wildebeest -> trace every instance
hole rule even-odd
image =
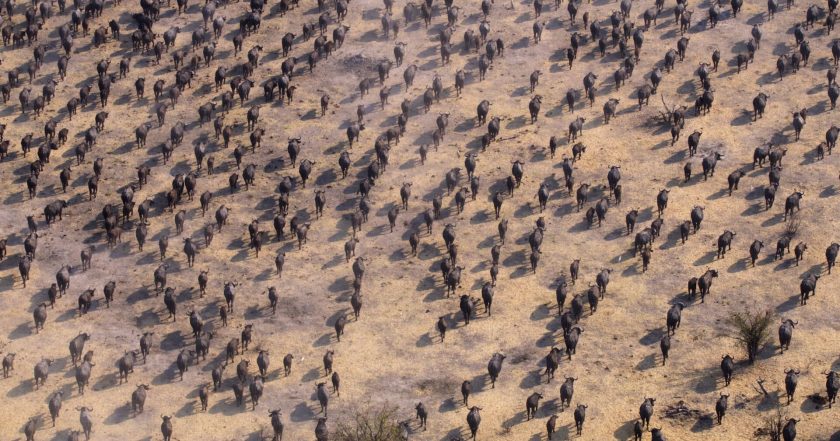
[[[324,412],[324,416],[328,415],[327,414],[327,407],[329,404],[330,398],[327,392],[326,383],[322,382],[315,385],[316,393],[319,402],[321,406],[321,412]]]
[[[610,280],[610,274],[612,273],[612,269],[604,268],[596,276],[596,285],[598,286],[598,290],[602,300],[605,294]]]
[[[764,112],[769,95],[761,92],[753,100],[753,121],[755,121],[759,118],[763,117]]]
[[[90,377],[92,368],[95,364],[90,361],[86,360],[76,367],[75,377],[78,389],[80,395],[84,395],[84,391],[89,382]]]
[[[264,381],[262,376],[254,376],[254,377],[249,384],[249,389],[252,405],[252,410],[256,408],[262,395],[264,386],[263,381]]]
[[[733,231],[726,230],[718,237],[717,244],[717,258],[719,259],[725,257],[726,251],[731,249],[731,243],[733,239],[736,235]]]
[[[55,420],[59,417],[62,406],[63,391],[58,391],[50,397],[48,403],[48,407],[52,422],[54,428],[55,426]]]
[[[472,437],[473,441],[475,441],[476,437],[481,421],[481,417],[479,412],[481,408],[474,406],[471,407],[467,416],[467,421]]]
[[[489,376],[491,380],[492,388],[495,388],[495,383],[501,371],[503,362],[506,357],[504,354],[498,353],[494,353],[488,363],[487,368]]]
[[[77,408],[80,413],[80,423],[83,429],[84,434],[86,439],[89,440],[92,429],[93,424],[93,420],[91,414],[94,409],[86,407]]]
[[[193,337],[198,338],[200,335],[204,327],[204,323],[200,315],[197,311],[193,310],[188,314],[189,318],[190,325],[193,332]]]
[[[14,371],[14,360],[17,353],[7,353],[4,357],[2,361],[3,371],[3,379],[8,378],[11,371]]]
[[[323,362],[325,371],[325,375],[328,375],[332,373],[332,369],[334,358],[334,350],[328,350],[323,357]],[[285,358],[284,361],[285,364]]]
[[[690,215],[691,219],[691,223],[695,234],[698,231],[704,218],[704,213],[705,207],[701,206],[694,206],[691,211]]]
[[[721,370],[724,378],[725,386],[729,386],[735,367],[734,360],[729,354],[723,356],[720,365]]]
[[[827,271],[830,276],[832,268],[835,264],[838,254],[840,251],[840,244],[836,243],[832,243],[826,250],[825,254],[827,263]],[[797,254],[797,265],[800,258]],[[803,246],[803,252],[806,247],[807,246]],[[797,249],[800,247],[797,245]]]
[[[143,413],[145,403],[147,395],[147,391],[151,388],[145,384],[139,384],[135,390],[132,394],[131,399],[131,403],[132,411],[136,414]]]
[[[707,294],[710,294],[710,289],[714,278],[718,277],[719,274],[717,270],[712,269],[708,269],[697,281],[699,288],[701,296],[701,303],[704,303],[704,299]]]
[[[763,241],[755,240],[751,245],[749,251],[752,266],[754,267],[755,263],[759,256],[760,251],[764,246]]]
[[[560,405],[561,411],[567,407],[571,407],[571,401],[573,397],[574,393],[574,382],[578,379],[573,377],[566,377],[564,382],[560,388]]]
[[[544,373],[547,377],[547,383],[549,383],[554,376],[556,370],[559,366],[561,357],[561,351],[556,347],[552,347],[549,353],[545,358],[546,369]],[[561,389],[562,392],[562,386]]]
[[[664,211],[667,207],[668,202],[668,198],[670,190],[665,189],[661,189],[657,196],[656,200],[657,204],[658,217],[661,217]]]
[[[796,437],[796,424],[802,420],[798,420],[800,419],[789,418],[782,429],[782,433],[783,441],[795,441]]]
[[[56,217],[60,220],[63,220],[62,213],[63,215],[63,209],[68,207],[68,203],[62,200],[60,201],[56,201],[49,204],[44,208],[44,214],[46,221],[48,225],[55,221]]]
[[[797,387],[798,379],[800,372],[799,370],[789,369],[784,370],[785,375],[786,373],[784,382],[787,399],[787,405],[792,401]]]
[[[769,210],[773,206],[776,192],[778,188],[778,183],[774,183],[764,188],[765,210]]]
[[[804,258],[804,252],[807,250],[808,246],[803,242],[799,242],[794,249],[794,251],[796,266],[799,266],[799,262]]]
[[[128,381],[128,377],[129,373],[133,373],[133,368],[139,351],[126,351],[123,357],[118,360],[119,380],[119,384],[122,384],[123,381]]]
[[[785,251],[790,252],[790,236],[786,235],[782,237],[777,241],[776,251],[774,257],[774,261],[778,259],[783,259]]]
[[[580,335],[584,330],[578,326],[573,326],[569,331],[564,334],[564,341],[566,348],[566,353],[569,360],[571,360],[571,356],[576,353],[576,347],[578,343]]]
[[[670,334],[666,333],[660,340],[660,348],[662,356],[662,365],[664,366],[668,358],[669,353],[671,346]]]
[[[728,188],[729,196],[731,196],[733,189],[736,190],[738,189],[739,182],[741,178],[745,175],[745,171],[737,170],[730,174],[727,178],[728,184]]]
[[[84,350],[85,344],[90,338],[90,334],[80,332],[77,336],[72,339],[69,344],[69,350],[71,357],[71,361],[75,366],[81,358]]]
[[[669,309],[666,318],[666,325],[668,334],[675,334],[677,328],[679,328],[681,321],[681,313],[685,306],[682,302],[678,302]]]
[[[163,441],[170,441],[172,436],[173,432],[172,416],[167,416],[163,415],[161,416],[162,422],[160,427],[163,439]]]
[[[702,130],[696,130],[692,133],[691,133],[687,139],[688,144],[689,156],[695,156],[696,152],[699,145],[700,138],[702,134]]]
[[[605,124],[609,124],[609,120],[616,115],[617,106],[620,100],[616,98],[611,98],[606,101],[603,108],[604,122]]]
[[[284,425],[281,419],[281,409],[276,409],[274,410],[269,410],[269,415],[271,422],[273,433],[272,441],[281,441],[283,436],[284,429]]]
[[[820,277],[819,274],[808,273],[805,277],[800,284],[800,305],[804,306],[807,304],[807,300],[813,295],[815,295],[816,285]]]
[[[37,306],[33,312],[33,318],[35,326],[36,333],[43,329],[46,321],[47,317],[46,303],[42,302]]]
[[[583,136],[583,126],[585,122],[585,118],[581,117],[577,117],[574,121],[569,124],[568,133],[568,142],[570,143],[575,141],[578,136]]]
[[[587,213],[586,217],[590,226],[597,219],[599,228],[602,224],[602,222],[606,220],[606,215],[609,209],[609,201],[606,197],[602,197],[596,204],[594,208],[590,207]]]
[[[717,161],[723,159],[724,155],[718,152],[713,152],[708,156],[704,157],[701,164],[703,169],[704,181],[706,181],[708,176],[714,176]]]
[[[587,405],[579,404],[574,411],[574,418],[577,436],[582,436],[583,427],[585,420],[585,416],[586,410],[588,406]]]
[[[722,425],[722,420],[728,408],[728,401],[729,395],[721,393],[719,398],[716,403],[715,410],[717,415],[717,419],[718,425]]]
[[[788,215],[792,216],[799,211],[800,207],[799,206],[801,198],[804,196],[804,193],[800,191],[796,191],[788,196],[785,202],[785,207],[783,220],[787,220]]]
[[[53,362],[52,359],[43,358],[34,366],[34,383],[36,391],[40,386],[46,385],[45,383],[48,378],[49,373],[49,369]]]
[[[807,109],[803,109],[800,111],[793,113],[793,119],[792,124],[794,128],[796,141],[798,141],[800,137],[800,134],[806,123],[807,113]]]
[[[642,424],[644,424],[645,428],[649,428],[650,419],[653,415],[655,400],[655,398],[649,398],[645,397],[644,400],[639,409],[639,414]]]
[[[840,376],[837,372],[832,370],[832,371],[822,373],[826,375],[826,379],[827,401],[829,405],[829,408],[831,408],[836,399],[837,395],[840,390]]]
[[[149,355],[152,344],[152,340],[154,333],[152,332],[145,332],[141,337],[139,345],[140,345],[140,352],[143,357],[143,362],[145,363],[147,354]]]
[[[188,371],[188,367],[191,360],[196,354],[193,350],[182,349],[179,353],[176,359],[176,366],[179,373],[179,378],[182,382],[184,373]]]
[[[546,424],[547,436],[549,441],[553,440],[553,435],[555,432],[557,421],[557,416],[558,415],[554,414],[547,420]]]
[[[416,419],[419,420],[420,427],[422,427],[424,431],[426,430],[428,413],[425,407],[422,402],[415,405],[415,409]]]

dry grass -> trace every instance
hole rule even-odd
[[[753,388],[757,375],[779,385],[784,369],[802,368],[801,394],[788,409],[791,417],[801,418],[798,440],[828,440],[839,435],[835,411],[812,412],[817,403],[804,395],[824,390],[823,370],[837,367],[836,273],[820,280],[820,294],[802,308],[795,297],[803,273],[823,271],[825,246],[837,240],[840,154],[815,160],[813,153],[840,110],[830,111],[825,94],[832,36],[818,26],[805,32],[813,53],[807,66],[779,81],[774,68],[779,55],[797,50],[790,29],[802,20],[807,3],[799,2],[768,20],[765,1],[746,2],[736,19],[724,1],[724,20],[712,30],[704,19],[711,2],[689,2],[695,11],[686,59],[665,76],[649,106],[637,107],[636,93],[680,37],[670,1],[646,35],[634,75],[618,90],[611,77],[624,59],[613,46],[602,59],[581,17],[585,11],[609,33],[609,17],[619,3],[602,0],[583,2],[575,26],[568,19],[565,0],[557,10],[548,1],[539,20],[548,22],[539,45],[531,37],[534,13],[532,0],[493,3],[490,38],[504,39],[506,51],[479,82],[477,52],[461,51],[463,33],[481,24],[480,0],[454,0],[461,8],[451,64],[441,64],[438,37],[447,20],[443,0],[435,0],[431,26],[402,22],[403,1],[393,5],[401,42],[407,42],[405,62],[362,98],[357,89],[362,78],[377,78],[377,62],[393,58],[394,39],[381,36],[382,0],[352,0],[343,23],[351,27],[344,45],[310,72],[305,61],[315,42],[298,37],[290,55],[298,58],[293,101],[265,103],[261,85],[281,72],[279,37],[319,18],[315,0],[306,0],[282,17],[269,1],[260,31],[248,37],[237,56],[231,42],[247,1],[216,9],[228,19],[210,67],[202,67],[158,128],[152,86],[159,78],[173,84],[172,52],[189,49],[192,32],[201,30],[201,1],[191,2],[186,14],[165,6],[154,32],[181,27],[174,48],[156,65],[152,55],[130,49],[137,1],[107,2],[103,16],[90,22],[92,30],[114,18],[123,26],[123,38],[93,49],[89,37],[77,36],[68,74],[40,117],[20,112],[17,87],[0,111],[11,153],[0,164],[0,239],[8,239],[8,257],[0,262],[0,351],[18,354],[10,378],[0,380],[0,439],[23,439],[21,428],[32,415],[46,415],[49,395],[64,390],[65,409],[54,427],[43,423],[35,439],[63,439],[80,425],[75,407],[95,407],[93,439],[159,440],[160,414],[174,415],[175,439],[256,441],[269,433],[267,409],[282,409],[286,440],[311,440],[319,411],[312,384],[326,380],[321,360],[326,350],[335,350],[335,369],[343,379],[340,397],[331,395],[328,426],[356,429],[358,403],[371,403],[366,425],[374,428],[384,400],[395,413],[382,428],[413,417],[413,404],[423,401],[429,412],[428,432],[416,430],[411,439],[441,441],[467,433],[460,383],[472,381],[470,404],[483,408],[479,440],[530,440],[545,436],[545,421],[556,411],[561,378],[576,377],[574,403],[589,405],[583,440],[627,440],[643,397],[657,397],[653,427],[661,427],[670,441],[747,441],[774,411]],[[746,344],[719,335],[733,311],[765,311],[801,322],[789,351],[764,358],[724,387],[719,374],[720,354],[739,352]],[[402,100],[409,100],[411,114],[400,144],[391,143],[390,164],[370,193],[370,219],[357,234],[356,255],[368,258],[360,320],[350,320],[339,344],[333,328],[336,318],[349,312],[353,278],[342,247],[353,233],[349,218],[360,202],[355,191],[373,159],[375,139],[396,125]],[[572,360],[563,360],[551,385],[538,373],[550,348],[564,344],[552,283],[578,258],[581,278],[569,288],[566,309],[604,267],[613,269],[609,288],[595,314],[583,314],[581,339]],[[196,109],[222,95],[212,86],[215,69],[224,66],[237,76],[249,48],[264,46],[249,100],[234,105],[223,120],[234,129],[230,149],[214,136],[212,124],[198,125]],[[480,308],[468,327],[460,319],[458,295],[477,297],[489,276],[490,250],[499,240],[490,196],[502,189],[516,159],[526,163],[522,184],[500,209],[510,225],[501,257],[491,317]],[[137,190],[134,201],[153,200],[144,251],[134,241],[138,215],[125,224],[121,244],[107,248],[100,215],[105,204],[120,204],[120,191],[134,183],[139,165],[153,169],[148,184]],[[300,157],[317,162],[305,190],[298,184],[290,196],[289,216],[312,224],[302,249],[290,238],[275,241],[271,223],[277,213],[278,183],[284,176],[298,177],[285,148],[291,136],[304,139]],[[663,366],[658,346],[668,305],[684,300],[686,281],[709,268],[720,272],[705,303],[687,302],[667,363]],[[198,172],[197,199],[182,202],[174,211],[186,210],[185,234],[177,235],[165,197],[176,175],[197,172],[193,147],[201,139],[215,160],[215,173]],[[89,103],[70,120],[64,106],[85,84],[97,89],[96,62],[111,57],[111,73],[125,56],[133,56],[129,76],[114,83],[107,108]],[[671,192],[648,272],[631,253],[633,235],[625,235],[624,215],[639,206],[638,232],[656,219],[655,198],[663,187]],[[18,142],[30,132],[38,149],[48,119],[71,133],[40,174],[36,196],[29,200],[26,183],[35,152],[22,156]],[[257,411],[234,403],[235,366],[245,358],[254,376],[258,348],[270,351],[272,364]],[[63,221],[47,226],[39,215],[39,250],[25,289],[16,269],[27,233],[25,218],[57,199],[68,199]],[[587,119],[581,140],[588,149],[574,165],[574,182],[591,184],[590,198],[579,213],[563,184],[562,156],[571,154],[565,131],[578,115]],[[258,166],[255,185],[231,193],[227,178],[238,171],[232,153],[235,146],[250,146],[245,113],[257,104],[265,134],[255,154],[248,147],[242,162]],[[444,189],[445,173],[463,165],[466,153],[478,153],[479,193],[459,215]],[[775,206],[765,211],[762,196],[769,167],[751,169],[753,148],[770,143],[789,148]],[[223,361],[226,343],[254,324],[253,346],[226,368],[223,387],[210,395],[207,413],[195,406],[197,391]],[[195,344],[185,313],[196,309],[215,332],[207,359],[191,365],[181,381],[173,363],[181,349]],[[446,223],[456,224],[463,281],[455,296],[447,298],[438,265],[447,255],[439,233]],[[623,203],[611,206],[602,228],[585,226],[584,213],[601,199],[609,165],[622,165]],[[753,239],[769,243],[788,233],[810,246],[801,263],[775,260],[766,248],[753,268],[745,256]],[[78,395],[67,346],[80,331],[93,334],[85,350],[95,350],[97,363],[84,396]],[[160,264],[156,241],[169,236],[168,285],[175,288],[179,315],[174,322],[151,287],[153,270]],[[63,264],[73,265],[71,288],[48,313],[45,329],[35,334],[31,316]],[[69,10],[48,19],[38,41],[48,48],[44,65],[32,85],[33,96],[56,74],[56,29],[69,20]],[[716,98],[711,114],[696,116],[691,105],[702,90],[695,71],[716,48],[723,54],[719,70],[710,75]],[[680,403],[707,416],[721,392],[731,394],[731,407],[722,426],[665,416],[664,409]],[[113,365],[146,332],[156,332],[151,353],[121,386]],[[76,297],[87,287],[100,289],[111,279],[118,284],[110,309],[96,300],[89,314],[77,318]],[[488,127],[475,124],[476,107],[484,98],[492,103],[489,117],[501,117],[500,137],[482,152],[480,139]],[[111,113],[94,147],[77,167],[74,152],[98,111]],[[735,60],[758,22],[765,34],[750,69],[736,74]],[[538,273],[530,273],[528,236],[541,215],[547,223]],[[225,279],[242,281],[227,328],[217,318]],[[662,100],[670,107],[689,106],[681,139],[672,146]],[[783,219],[784,199],[794,188],[806,192],[795,233]],[[677,228],[695,205],[706,206],[702,228],[682,245]],[[2,72],[30,63],[34,46],[2,47]],[[446,137],[421,166],[418,147],[430,144],[440,112],[450,112]],[[529,74],[536,69],[543,74],[534,94],[543,95],[542,112],[534,125],[528,120]],[[409,209],[400,212],[393,234],[385,217],[405,182],[413,183]],[[221,204],[231,209],[228,224],[204,247],[202,231]],[[132,415],[125,407],[136,383],[152,385],[143,415]],[[183,142],[164,165],[160,149],[179,120],[187,126]],[[258,258],[248,247],[248,226],[254,218],[269,235]],[[487,381],[487,361],[495,351],[510,355],[494,388]],[[43,357],[55,359],[46,386],[34,389],[31,369]],[[444,88],[440,101],[424,114],[421,96],[439,74]],[[423,229],[423,212],[442,194],[442,217],[428,236]],[[351,150],[345,134],[360,105],[366,110],[364,130]],[[88,201],[87,184],[96,158],[105,160],[97,200]],[[725,228],[739,232],[725,258],[715,259],[714,241]],[[583,103],[582,78],[590,71],[598,75],[596,104]],[[570,70],[563,53],[574,31],[586,37]],[[771,95],[764,117],[751,122],[751,100],[759,91]],[[534,391],[546,395],[534,420],[525,420],[523,403]],[[726,154],[707,181],[700,173],[702,159],[716,150]],[[558,439],[573,439],[572,411],[558,412]],[[808,107],[807,124],[795,142],[789,112]],[[180,248],[187,236],[200,246],[194,267],[189,269]],[[642,14],[655,0],[635,0],[628,20],[642,27]],[[601,107],[609,98],[621,98],[616,117],[604,125]],[[134,128],[153,120],[146,148],[134,145]],[[749,169],[731,198],[725,190],[728,173]],[[534,196],[543,182],[552,190],[546,211],[540,212]],[[313,190],[326,190],[324,217],[314,218]],[[695,129],[703,132],[697,154],[689,158],[685,140]],[[210,281],[204,298],[194,289],[199,270],[209,270]],[[94,245],[92,268],[82,272],[78,252]],[[265,292],[273,285],[280,295],[276,314],[271,316]],[[353,162],[345,180],[336,163],[345,149]],[[282,280],[275,275],[273,258],[279,251],[287,254]],[[405,87],[401,75],[413,63],[419,68],[413,86]],[[422,230],[417,257],[408,252],[408,235]],[[468,84],[458,97],[454,89],[455,73],[463,68]],[[13,20],[20,29],[28,2],[17,2]],[[199,209],[198,194],[214,193],[207,215]],[[72,165],[71,184],[63,194],[58,175]],[[146,100],[134,97],[134,81],[146,78]],[[288,378],[281,367],[284,354],[294,354],[294,366]],[[446,316],[446,342],[439,340],[434,321]],[[573,114],[564,101],[570,88],[579,96]],[[390,89],[389,103],[380,108],[379,87]],[[547,151],[552,135],[560,140],[555,159]],[[683,166],[692,163],[695,177],[683,183]],[[325,116],[320,116],[320,97],[332,96]],[[329,40],[338,23],[332,20],[325,34]],[[463,172],[457,187],[469,185]]]

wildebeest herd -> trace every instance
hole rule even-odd
[[[5,2],[0,7],[4,84],[0,85],[0,177],[3,187],[0,215],[0,347],[3,369],[0,431],[2,439],[317,439],[726,439],[840,440],[833,406],[840,384],[833,268],[840,249],[837,233],[838,169],[832,153],[840,131],[832,117],[840,89],[835,81],[840,41],[833,39],[837,0],[821,5],[786,2],[544,1],[320,0],[169,2],[154,1]],[[730,318],[744,312],[772,315],[771,338],[754,347],[738,343]],[[396,408],[388,438],[347,437],[347,427],[381,406]]]

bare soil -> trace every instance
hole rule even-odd
[[[710,2],[695,3],[687,57],[663,81],[649,106],[637,109],[635,91],[680,37],[670,1],[646,36],[634,75],[618,90],[611,77],[623,59],[615,46],[601,59],[581,20],[585,11],[608,31],[610,14],[619,4],[598,0],[581,6],[576,26],[570,23],[564,2],[558,10],[547,4],[540,19],[547,24],[539,45],[532,39],[532,2],[495,2],[490,15],[491,37],[504,39],[506,50],[481,82],[478,78],[478,54],[462,50],[463,31],[477,28],[482,18],[479,1],[461,2],[451,64],[441,65],[437,36],[446,23],[445,6],[435,1],[432,26],[403,22],[401,1],[393,8],[408,55],[386,80],[391,101],[381,110],[376,86],[362,99],[356,87],[363,78],[375,78],[378,61],[392,58],[394,39],[385,39],[379,26],[384,6],[377,0],[354,0],[344,23],[351,27],[344,45],[310,72],[304,61],[314,42],[298,36],[292,54],[299,58],[292,103],[263,102],[261,83],[281,73],[280,37],[318,19],[317,5],[308,1],[281,17],[271,1],[259,31],[245,39],[244,50],[235,57],[231,41],[248,6],[237,2],[216,11],[228,19],[210,68],[202,67],[159,129],[151,86],[159,77],[174,85],[174,68],[168,55],[156,66],[152,54],[132,51],[130,39],[137,2],[110,3],[90,28],[118,19],[124,36],[95,49],[79,31],[67,75],[41,117],[21,112],[17,87],[0,112],[13,153],[1,162],[0,229],[8,241],[8,256],[0,262],[0,351],[17,354],[13,374],[0,382],[0,439],[24,439],[22,428],[31,416],[40,416],[38,439],[63,439],[80,427],[76,407],[93,407],[93,439],[160,439],[160,414],[172,415],[177,440],[270,440],[269,409],[282,409],[286,440],[311,440],[319,411],[314,384],[326,380],[321,357],[331,349],[342,380],[341,397],[331,397],[328,425],[363,403],[392,402],[412,425],[412,439],[446,440],[469,434],[459,390],[462,380],[473,381],[471,404],[483,408],[479,439],[545,440],[545,421],[555,412],[559,416],[557,440],[576,437],[571,409],[559,409],[559,387],[565,375],[578,378],[572,403],[589,405],[582,439],[629,439],[643,398],[657,398],[652,427],[661,427],[669,440],[751,440],[784,399],[784,369],[802,371],[795,400],[782,410],[799,420],[797,441],[840,439],[836,410],[816,405],[807,395],[825,393],[824,370],[840,368],[836,277],[826,273],[824,249],[837,238],[838,168],[835,155],[818,162],[814,150],[834,121],[825,89],[832,37],[821,26],[805,31],[813,53],[808,65],[778,81],[775,59],[796,49],[791,27],[805,17],[803,2],[768,19],[764,2],[747,2],[736,19],[726,4],[722,21],[712,30],[706,19]],[[585,313],[576,355],[562,362],[554,382],[545,383],[543,359],[553,345],[563,348],[563,333],[554,299],[554,283],[573,259],[581,259],[581,279],[569,290],[582,294],[602,268],[613,269],[608,291],[595,314]],[[358,237],[357,255],[367,258],[361,318],[353,321],[350,306],[353,274],[342,249],[352,233],[349,217],[358,204],[357,187],[374,155],[373,141],[396,123],[401,100],[412,101],[406,135],[392,147],[389,166],[369,195],[374,208]],[[233,364],[225,372],[225,388],[210,395],[209,411],[201,413],[196,391],[224,359],[224,346],[248,324],[255,325],[254,343],[239,359],[249,359],[255,376],[257,349],[270,350],[272,364],[259,407],[237,407],[230,386],[237,381]],[[219,99],[213,85],[214,70],[222,64],[237,73],[250,47],[264,46],[250,100],[228,112],[224,121],[235,128],[230,149],[214,137],[212,124],[198,125],[197,106]],[[465,327],[457,305],[461,293],[477,297],[489,276],[490,249],[499,239],[490,196],[502,190],[513,160],[525,161],[525,179],[501,208],[510,225],[491,317],[479,307],[474,321]],[[769,310],[798,322],[790,350],[780,355],[776,335],[751,366],[723,324],[729,314],[746,309]],[[119,204],[119,191],[136,182],[135,167],[149,164],[153,173],[134,201],[155,200],[144,252],[134,240],[135,212],[116,248],[107,247],[100,213],[105,203]],[[307,244],[275,239],[271,223],[277,211],[277,186],[283,176],[298,176],[285,150],[290,136],[304,139],[301,158],[316,161],[306,189],[298,179],[289,215],[311,223]],[[203,217],[197,199],[177,205],[186,212],[185,234],[177,235],[165,197],[174,176],[197,171],[192,146],[203,139],[217,162],[215,174],[199,171],[198,192],[213,191],[211,210]],[[444,195],[443,217],[426,236],[421,215],[436,194],[445,193],[445,172],[462,165],[467,152],[479,152],[480,194],[458,215],[451,195]],[[95,62],[111,57],[111,73],[126,56],[132,56],[130,74],[113,85],[106,126],[83,164],[76,167],[74,151],[98,111]],[[671,189],[662,235],[655,243],[651,268],[644,274],[624,225],[624,213],[639,208],[638,230],[656,218],[655,196],[663,188]],[[44,143],[43,125],[49,118],[70,131],[70,140],[55,152],[41,174],[36,198],[29,200],[25,182],[36,151],[23,156],[18,140],[33,132],[35,148]],[[560,156],[572,154],[566,139],[567,126],[577,115],[587,118],[581,140],[588,148],[574,171],[576,182],[593,184],[588,204],[580,213],[564,188]],[[242,160],[257,165],[256,185],[230,193],[227,176],[238,171],[232,153],[234,145],[250,146],[244,113],[262,104],[259,126],[267,130],[261,147]],[[773,260],[774,245],[784,232],[783,202],[796,189],[805,193],[794,243],[810,245],[803,261]],[[180,350],[194,345],[186,313],[198,310],[215,334],[208,359],[193,364],[180,382],[174,362]],[[769,142],[788,148],[775,206],[765,212],[763,197],[769,167],[751,169],[753,149]],[[96,363],[88,392],[78,394],[67,343],[80,332],[89,332]],[[456,226],[462,282],[456,296],[447,297],[438,264],[447,256],[440,233],[447,222]],[[588,227],[582,214],[606,193],[606,174],[610,165],[621,165],[623,201],[610,207],[605,225]],[[58,27],[70,17],[56,14],[44,24],[39,42],[48,46],[45,64],[30,86],[35,97],[46,82],[57,79]],[[50,311],[45,330],[36,334],[31,314],[64,264],[73,266],[70,290]],[[169,319],[161,296],[155,296],[152,274],[160,262],[156,241],[169,235],[168,285],[177,289],[178,320]],[[178,25],[177,50],[189,48],[191,33],[202,25],[199,1],[182,14],[164,5],[156,33]],[[723,54],[720,68],[710,75],[716,98],[710,114],[697,117],[691,107],[701,88],[695,72],[716,47]],[[115,362],[146,332],[155,332],[154,348],[146,363],[138,363],[128,383],[119,385]],[[337,161],[359,104],[367,108],[366,127],[352,152],[351,175],[342,180]],[[474,111],[482,98],[492,102],[491,115],[502,118],[501,136],[483,153]],[[26,288],[18,273],[29,214],[37,215],[40,239]],[[669,306],[678,300],[687,303],[665,367],[658,350]],[[670,105],[690,106],[682,139],[671,147],[660,96]],[[704,304],[686,297],[686,281],[710,268],[721,272]],[[528,235],[541,215],[548,222],[537,274],[530,272]],[[736,74],[735,55],[745,52],[752,25],[760,23],[765,38],[748,69]],[[445,140],[421,166],[417,148],[430,142],[440,112],[451,114]],[[386,216],[405,182],[413,183],[410,206],[391,233]],[[694,205],[706,206],[702,229],[681,245],[678,228]],[[222,327],[217,314],[225,280],[240,283],[228,327]],[[222,203],[232,211],[228,223],[207,247],[201,233]],[[539,121],[530,124],[528,76],[538,68],[543,74],[535,93],[544,97]],[[160,147],[178,120],[187,126],[186,138],[164,165]],[[797,286],[807,272],[822,272],[816,297],[799,307]],[[92,85],[95,98],[70,121],[64,105],[84,85]],[[255,218],[270,235],[258,259],[248,247],[247,225]],[[32,47],[2,49],[2,68],[24,67],[31,61]],[[437,74],[446,86],[442,99],[424,114],[421,96]],[[45,387],[35,390],[31,369],[43,356],[55,360]],[[87,182],[97,157],[106,163],[96,201],[88,201]],[[134,416],[128,403],[137,383],[151,385],[144,413]],[[599,75],[596,105],[583,104],[582,78],[590,71]],[[46,203],[67,199],[63,220],[47,227],[42,213]],[[486,365],[494,351],[508,355],[495,388],[491,388]],[[572,69],[564,59],[571,32],[587,36]],[[53,429],[46,403],[55,391],[64,391],[64,410]],[[725,388],[718,364],[725,353],[739,361],[732,384]],[[771,95],[764,118],[752,123],[750,102],[759,91]],[[726,155],[708,181],[699,176],[701,159],[716,152]],[[716,260],[716,239],[726,228],[737,233],[730,253]],[[89,287],[99,294],[87,316],[77,316],[77,296]],[[721,426],[713,423],[714,404],[721,393],[730,394],[729,410]],[[526,421],[524,403],[533,391],[545,394],[534,421]],[[189,268],[180,247],[187,236],[201,246],[194,267]],[[808,109],[807,124],[797,142],[791,124],[792,111]],[[608,98],[620,98],[617,117],[605,126],[600,110]],[[541,214],[534,195],[543,181],[553,189],[547,210]],[[154,120],[145,149],[135,147],[134,128]],[[419,428],[412,410],[421,401],[430,412],[427,432]],[[314,189],[326,190],[327,207],[319,220],[314,215]],[[747,250],[754,239],[766,244],[755,268],[750,267]],[[110,280],[117,281],[116,302],[106,309],[101,288]],[[698,156],[688,157],[686,136],[703,129]],[[747,172],[730,198],[725,177],[739,168]],[[95,246],[92,268],[83,272],[78,255],[87,245]],[[401,81],[403,69],[414,63],[420,69],[409,91]],[[281,295],[277,314],[272,316],[265,293],[273,285]],[[642,26],[642,14],[654,2],[635,2],[629,19]],[[72,186],[62,195],[58,172],[73,165]],[[201,269],[210,271],[208,294],[200,298],[196,279]],[[331,328],[340,315],[351,315],[341,343]],[[458,69],[467,71],[467,87],[456,97],[453,77]],[[407,240],[412,231],[423,231],[417,257],[411,255]],[[443,344],[433,325],[443,315],[450,329]],[[287,253],[282,280],[274,273],[275,253]],[[146,77],[146,99],[135,98],[133,82]],[[570,87],[580,96],[573,114],[564,103]],[[282,356],[295,354],[292,375],[283,376]],[[562,139],[557,158],[548,157],[549,137]],[[680,403],[690,411],[666,419],[665,409]],[[682,183],[684,163],[693,162],[695,177]],[[320,116],[321,95],[333,98],[326,115]],[[20,29],[25,4],[19,4],[13,20]],[[764,379],[768,397],[757,390],[757,379]]]

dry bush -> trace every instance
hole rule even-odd
[[[338,423],[336,428],[330,439],[337,441],[403,441],[400,424],[397,416],[398,408],[385,403],[380,407],[363,406],[355,410],[353,414]]]
[[[757,312],[746,311],[732,314],[727,321],[731,328],[732,336],[743,345],[746,350],[750,364],[752,364],[761,348],[769,342],[771,326],[774,322],[771,312],[769,311]]]
[[[764,421],[764,425],[756,430],[754,434],[757,438],[769,439],[771,441],[782,441],[782,430],[788,418],[786,412],[783,412],[782,407],[777,407],[774,414],[765,418]]]
[[[788,218],[785,224],[784,234],[791,239],[795,237],[800,227],[801,221],[798,211],[791,213]]]

